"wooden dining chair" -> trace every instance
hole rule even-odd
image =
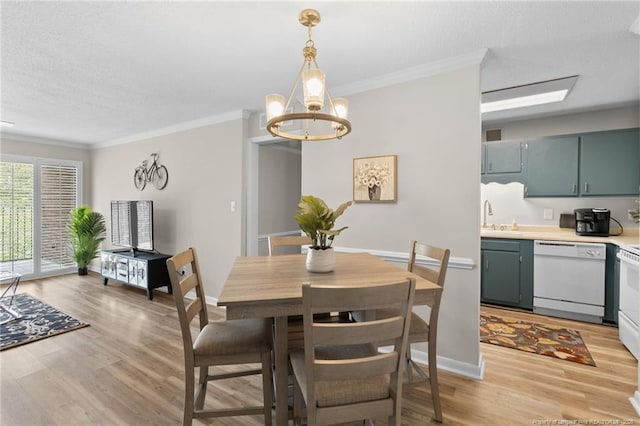
[[[280,236],[270,235],[268,237],[269,255],[276,255],[279,248],[288,247],[298,246],[299,250],[304,245],[312,245],[312,240],[307,236]]]
[[[280,236],[270,235],[268,236],[269,250],[269,256],[273,256],[282,253],[282,249],[286,247],[297,247],[301,250],[302,245],[311,245],[312,241],[307,235],[293,236]],[[290,348],[299,347],[303,347],[304,338],[303,337],[303,330],[302,315],[297,315],[295,316],[290,316],[288,323],[288,339]],[[339,315],[333,318],[330,313],[317,314],[315,318],[323,318],[328,321],[332,320],[339,319]]]
[[[344,285],[339,286],[302,284],[304,327],[304,349],[289,352],[295,379],[294,406],[294,419],[298,424],[302,412],[303,400],[306,405],[307,425],[324,425],[387,417],[389,425],[401,425],[402,374],[405,365],[404,358],[407,347],[410,315],[415,289],[415,279],[409,278],[400,282],[377,284],[364,287]],[[360,310],[386,308],[394,309],[398,314],[387,318],[361,322],[324,322],[315,320],[313,315],[319,312]],[[393,341],[393,349],[389,352],[379,352],[376,343],[381,339]]]
[[[442,293],[439,293],[430,309],[429,321],[427,321],[412,311],[409,335],[409,343],[406,354],[407,366],[406,370],[408,382],[414,382],[412,372],[414,371],[420,376],[422,380],[430,383],[435,420],[442,423],[442,412],[440,400],[437,372],[437,329],[440,304]],[[450,250],[420,243],[414,240],[411,245],[407,270],[443,287],[449,262]],[[428,343],[428,376],[422,369],[411,357],[411,343]],[[416,264],[417,254],[439,261],[437,267],[433,268]],[[376,310],[375,316],[382,318],[394,315],[395,311],[386,309]],[[353,312],[353,318],[358,321],[363,319],[363,312]],[[380,341],[380,345],[386,345],[390,342]]]
[[[442,293],[439,293],[430,309],[429,322],[425,321],[422,317],[413,312],[411,316],[411,326],[409,332],[409,345],[407,349],[407,372],[409,381],[413,381],[412,369],[424,380],[430,382],[435,420],[442,423],[442,413],[440,401],[437,371],[437,336],[439,309]],[[451,250],[420,243],[412,241],[408,266],[408,270],[444,288],[445,279]],[[428,342],[428,375],[425,374],[421,367],[411,359],[411,344]],[[434,268],[416,264],[416,255],[422,255],[438,261],[438,266]]]
[[[272,345],[272,319],[250,319],[209,322],[205,295],[195,248],[190,248],[166,260],[179,319],[183,341],[185,369],[184,425],[191,425],[193,418],[220,417],[264,414],[264,425],[271,425],[273,395],[271,363]],[[204,410],[207,382],[262,373],[263,405],[256,407],[225,408]],[[209,366],[261,363],[261,369],[246,369],[213,375],[209,375]],[[199,333],[193,338],[190,324],[197,314],[199,318]],[[199,379],[197,391],[194,398],[194,376],[196,368],[199,368]],[[195,291],[195,298],[186,305],[184,297],[191,291]]]

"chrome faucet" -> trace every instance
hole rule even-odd
[[[486,218],[487,214],[487,206],[488,208],[488,215],[491,216],[493,215],[492,207],[490,201],[489,203],[489,199],[484,201],[483,210],[483,219],[482,228],[487,228]]]

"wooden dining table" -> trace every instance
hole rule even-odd
[[[421,277],[368,253],[336,253],[336,265],[334,271],[327,273],[318,273],[308,272],[305,266],[306,256],[302,254],[271,256],[236,257],[217,302],[218,306],[226,306],[226,319],[261,318],[274,318],[275,386],[276,408],[276,425],[286,425],[288,421],[288,404],[287,397],[288,375],[288,316],[302,315],[302,283],[334,285],[366,285],[389,282],[396,282],[411,277],[416,278],[416,289],[414,305],[432,305],[442,295],[442,287]]]

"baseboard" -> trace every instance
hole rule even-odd
[[[636,390],[634,396],[629,398],[629,400],[631,404],[634,408],[636,412],[640,415],[640,390]]]
[[[444,370],[455,374],[476,380],[483,380],[484,370],[484,362],[482,354],[480,352],[479,360],[477,365],[463,362],[441,356],[437,356],[437,363],[438,369]],[[417,362],[424,365],[428,365],[428,353],[411,349],[411,355],[412,359]]]

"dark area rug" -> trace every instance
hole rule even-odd
[[[575,362],[591,366],[597,366],[577,330],[564,328],[552,325],[535,323],[519,320],[514,318],[489,315],[480,315],[480,341],[523,351]]]
[[[0,309],[0,320],[11,319],[0,327],[0,351],[25,344],[84,327],[89,325],[66,314],[25,293],[20,293],[15,295],[12,305],[11,310],[19,314],[20,318],[12,320],[4,309]],[[0,299],[0,304],[8,307],[11,296]]]

